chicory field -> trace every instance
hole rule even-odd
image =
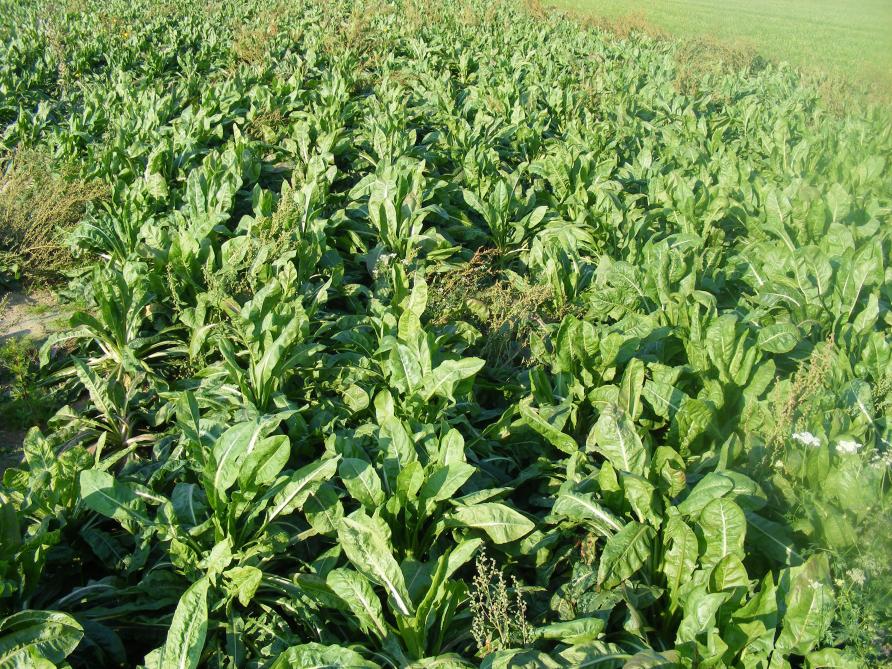
[[[1,1],[0,6],[0,144],[7,173],[37,151],[63,179],[97,186],[77,224],[59,230],[72,258],[55,290],[78,309],[40,348],[41,393],[59,409],[26,435],[21,463],[3,473],[0,507],[0,667],[290,668],[859,667],[890,663],[892,508],[892,314],[892,114],[860,100],[835,111],[787,66],[729,59],[635,33],[621,38],[514,2],[143,0]]]

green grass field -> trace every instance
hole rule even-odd
[[[735,44],[750,46],[769,59],[787,61],[797,66],[828,71],[862,82],[875,83],[892,90],[892,2],[888,0],[749,0],[745,2],[726,0],[545,0],[549,5],[616,20],[629,15],[640,15],[657,28],[686,37],[708,37]]]

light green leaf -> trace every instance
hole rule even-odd
[[[412,615],[412,603],[408,594],[403,575],[396,561],[393,557],[389,541],[375,522],[361,510],[339,520],[338,535],[341,546],[348,558],[358,570],[373,582],[384,587],[395,610],[406,616]]]
[[[763,579],[760,588],[744,605],[733,612],[730,621],[724,630],[724,637],[730,648],[745,655],[767,658],[774,646],[778,614],[777,605],[777,591],[772,574],[768,572]]]
[[[601,556],[597,579],[599,585],[604,588],[613,588],[629,578],[639,570],[650,555],[656,532],[651,526],[630,521],[621,531],[608,539]]]
[[[572,454],[578,451],[579,447],[574,439],[561,431],[564,421],[561,420],[559,426],[554,424],[542,416],[540,412],[530,405],[531,398],[520,402],[518,406],[521,416],[526,424],[544,438],[552,445],[567,454]],[[569,413],[569,407],[564,407],[559,409]],[[555,416],[551,416],[553,421]]]
[[[452,498],[476,471],[475,467],[463,462],[455,462],[443,467],[437,467],[426,479],[420,489],[418,495],[421,500],[428,502],[438,502]]]
[[[235,425],[226,430],[215,443],[213,449],[213,467],[211,483],[218,496],[223,497],[228,489],[235,483],[238,478],[242,462],[246,454],[254,449],[263,435],[264,426],[259,421],[247,421]]]
[[[709,576],[709,588],[711,592],[719,592],[736,588],[741,587],[745,590],[749,588],[749,580],[748,575],[740,557],[736,555],[730,554],[724,557],[715,564]]]
[[[719,609],[730,597],[730,593],[708,593],[701,585],[689,593],[684,603],[684,616],[676,632],[676,644],[694,641],[697,637],[714,629],[716,625],[716,615]]]
[[[796,345],[799,341],[801,337],[799,330],[795,325],[788,323],[777,323],[760,328],[757,338],[757,345],[764,351],[771,353],[781,354],[790,352]]]
[[[271,522],[281,515],[287,515],[302,507],[317,482],[329,480],[337,470],[339,456],[314,462],[293,473],[284,487],[275,497],[267,514],[267,523]]]
[[[317,533],[328,536],[334,536],[337,531],[340,521],[344,515],[344,510],[337,489],[331,484],[326,481],[317,486],[313,486],[306,498],[302,510],[308,522]]]
[[[194,669],[198,667],[206,636],[208,619],[208,604],[207,599],[209,584],[208,578],[203,578],[191,585],[182,596],[175,611],[162,652],[159,669]]]
[[[624,372],[620,386],[618,404],[633,420],[639,418],[642,410],[641,397],[645,381],[645,366],[643,361],[638,358],[634,358],[629,361]]]
[[[563,517],[573,521],[584,522],[590,525],[602,536],[609,536],[621,530],[623,526],[622,521],[595,501],[594,496],[589,493],[562,492],[557,498],[552,509],[552,515]]]
[[[431,374],[424,377],[421,395],[422,400],[428,401],[435,397],[441,397],[454,402],[454,394],[459,383],[474,376],[483,368],[485,361],[481,359],[471,357],[458,360],[446,360],[436,367]]]
[[[710,472],[696,484],[687,497],[677,506],[682,515],[690,517],[698,516],[704,507],[713,500],[724,496],[734,490],[734,481],[718,472]]]
[[[826,648],[821,650],[810,652],[806,657],[806,668],[811,669],[861,669],[862,666],[859,660],[847,653],[845,649],[833,648]]]
[[[82,471],[80,475],[80,489],[81,497],[87,507],[96,512],[123,523],[134,522],[141,526],[146,527],[150,526],[152,522],[147,515],[144,504],[133,489],[125,484],[118,481],[112,475],[102,471],[92,469]]]
[[[364,460],[357,458],[344,458],[338,467],[341,480],[350,495],[365,507],[371,511],[384,503],[385,498],[380,479],[371,464]]]
[[[829,569],[826,554],[821,553],[811,556],[806,563],[799,567],[791,568],[792,581],[790,589],[786,597],[786,610],[783,618],[781,632],[776,643],[776,648],[785,653],[792,653],[798,655],[806,655],[820,642],[832,620],[835,604],[832,589],[829,585]]]
[[[366,660],[355,651],[341,646],[328,646],[317,643],[310,643],[290,648],[279,655],[268,669],[381,669],[380,665]]]
[[[703,509],[699,518],[698,524],[702,531],[705,543],[705,549],[702,559],[703,566],[712,566],[727,555],[734,555],[740,558],[744,557],[744,543],[746,531],[746,520],[743,512],[737,504],[730,499],[718,498],[708,503]]]
[[[615,644],[608,644],[601,641],[594,641],[573,646],[560,652],[558,656],[561,661],[560,667],[573,667],[573,669],[621,669],[631,657]],[[524,665],[539,669],[550,665],[537,664],[533,665]],[[516,665],[511,665],[512,669]]]
[[[661,518],[658,510],[655,506],[655,487],[644,477],[622,471],[621,478],[624,495],[636,516],[640,522],[649,522],[658,527],[661,523]]]
[[[456,654],[448,654],[435,657],[427,657],[407,665],[406,669],[474,669],[474,665],[466,661]]]
[[[291,453],[291,446],[289,438],[284,435],[276,435],[259,440],[251,451],[247,452],[240,466],[238,478],[240,488],[246,490],[253,486],[263,486],[273,481],[287,463]]]
[[[537,639],[543,639],[559,641],[571,645],[581,644],[596,640],[606,627],[606,621],[598,617],[583,617],[568,621],[554,623],[533,629],[533,637]]]
[[[246,607],[249,605],[262,581],[263,572],[258,568],[251,566],[244,566],[242,567],[235,567],[225,572],[224,576],[228,578],[231,582],[231,590],[234,591],[241,605]]]
[[[55,664],[61,664],[77,647],[83,636],[83,629],[77,621],[67,614],[55,611],[24,610],[9,616],[0,621],[0,669],[27,668],[36,657],[43,658]]]
[[[589,435],[585,446],[589,452],[595,451],[603,455],[615,469],[646,476],[649,462],[649,455],[636,431],[631,419],[626,412],[615,405],[607,405]]]
[[[487,502],[470,506],[458,507],[446,517],[446,526],[457,527],[467,527],[482,530],[497,544],[501,544],[516,541],[532,531],[535,527],[534,523],[520,513],[504,504]]]
[[[663,555],[662,570],[666,577],[670,595],[673,599],[677,598],[681,587],[687,580],[696,568],[699,552],[697,538],[694,532],[679,515],[675,514],[669,517],[665,526],[663,539],[664,545],[668,546]]]
[[[359,621],[364,633],[372,632],[380,639],[384,639],[387,635],[381,603],[368,580],[360,574],[350,569],[334,569],[327,575],[326,582],[333,592],[345,602]]]

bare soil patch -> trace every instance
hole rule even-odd
[[[13,337],[28,337],[36,341],[44,339],[52,332],[59,329],[59,323],[69,312],[61,306],[53,292],[42,290],[28,293],[13,292],[0,296],[0,341]]]

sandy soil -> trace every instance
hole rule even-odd
[[[0,341],[9,337],[29,337],[38,341],[45,338],[50,332],[60,329],[58,323],[67,314],[66,310],[59,307],[57,299],[51,291],[36,291],[29,293],[10,292],[0,296]]]

